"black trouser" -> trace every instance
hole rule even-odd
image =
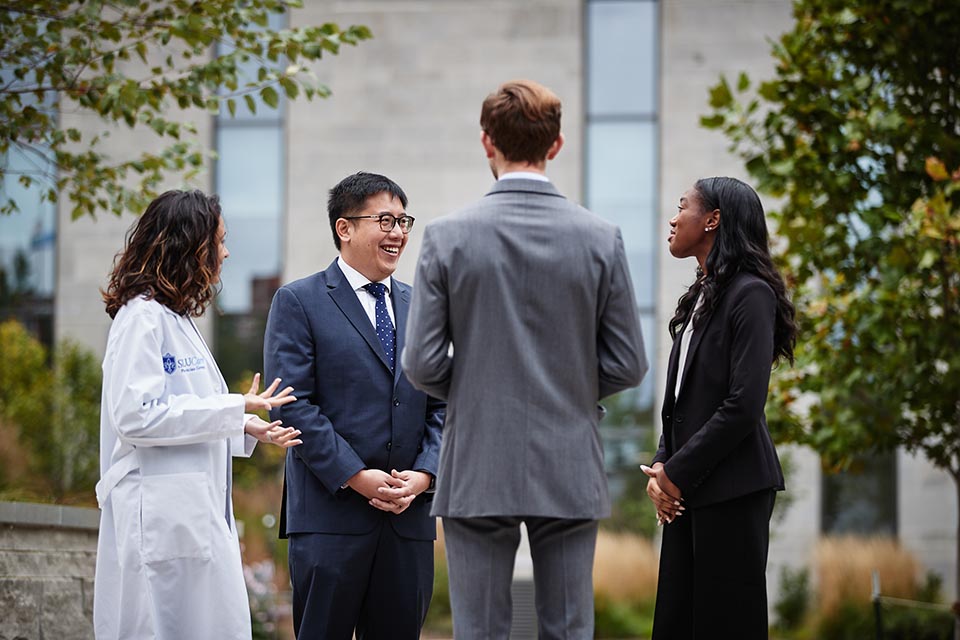
[[[689,508],[671,524],[664,525],[653,633],[653,640],[694,640],[721,638],[748,640],[768,638],[766,572],[769,537],[769,522],[775,499],[774,490],[764,490],[727,501],[698,508]]]

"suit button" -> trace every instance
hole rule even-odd
[[[684,421],[684,416],[681,414],[676,414],[675,419],[675,421],[679,423]]]
[[[388,451],[392,449],[392,442],[389,442],[386,444],[386,448]]]
[[[398,398],[394,398],[393,405],[396,407],[400,406],[400,402]]]

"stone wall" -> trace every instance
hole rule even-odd
[[[54,638],[65,640],[93,638],[92,613],[99,512],[94,509],[23,503],[0,502],[0,640],[36,640]]]

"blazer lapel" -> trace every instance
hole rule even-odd
[[[400,378],[401,374],[400,356],[404,346],[405,340],[406,324],[410,301],[409,290],[401,285],[399,285],[395,279],[391,279],[392,283],[391,296],[394,307],[394,316],[396,320],[396,340],[395,359],[396,361],[394,383],[396,385]]]
[[[672,346],[668,359],[668,366],[666,384],[665,405],[669,399],[669,404],[672,406],[675,400],[674,391],[676,387],[676,380],[678,373],[680,344],[682,339],[683,331],[686,325],[681,327],[681,331],[674,340]]]
[[[677,397],[682,393],[689,378],[688,373],[691,369],[695,353],[701,342],[703,336],[713,316],[712,312],[708,312],[701,322],[700,326],[695,327],[689,344],[683,371],[684,375],[680,383],[680,388]],[[694,313],[692,311],[688,322],[692,322]]]
[[[355,293],[335,262],[326,272],[328,292],[334,302],[375,353],[386,368],[390,369],[388,361],[376,331],[362,307]]]

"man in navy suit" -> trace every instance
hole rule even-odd
[[[399,185],[384,176],[361,172],[345,178],[329,192],[328,212],[335,243],[341,254],[326,270],[279,288],[272,302],[265,335],[265,372],[295,388],[298,400],[274,411],[270,417],[301,428],[303,444],[286,458],[280,537],[289,539],[289,563],[293,592],[294,627],[298,638],[335,640],[394,639],[418,639],[432,594],[435,520],[429,513],[438,461],[445,404],[413,388],[402,373],[398,355],[403,347],[411,288],[392,278],[414,220],[404,212],[408,200]]]

